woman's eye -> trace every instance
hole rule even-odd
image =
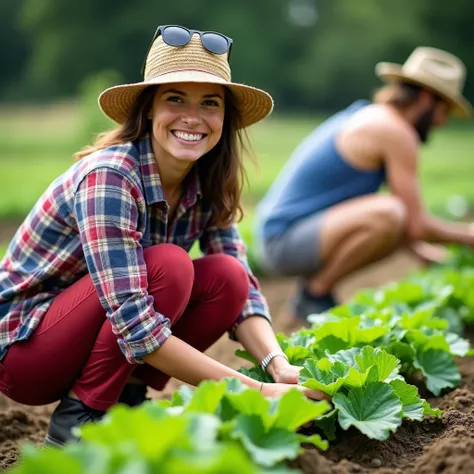
[[[204,100],[204,105],[209,106],[217,106],[215,107],[219,106],[219,103],[218,102],[214,100],[209,99],[205,101]]]
[[[167,98],[167,101],[178,102],[183,102],[183,99],[181,97],[177,96],[171,96]]]

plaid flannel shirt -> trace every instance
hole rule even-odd
[[[204,255],[223,253],[236,257],[247,270],[251,284],[248,300],[231,333],[249,315],[260,315],[270,320],[267,304],[259,289],[259,284],[249,268],[245,247],[235,224],[224,230],[210,225],[212,210],[210,205],[203,200],[197,171],[195,166],[186,179],[185,189],[172,223],[167,220],[167,207],[148,135],[136,141],[107,148],[80,160],[50,185],[31,211],[14,236],[0,265],[0,361],[10,345],[29,338],[44,316],[56,295],[85,275],[90,274],[101,303],[116,335],[120,347],[129,363],[144,363],[140,358],[159,348],[171,334],[169,318],[153,310],[153,297],[148,294],[147,272],[143,254],[143,248],[166,242],[175,244],[188,251],[197,239]]]

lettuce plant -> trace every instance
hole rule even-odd
[[[365,346],[340,350],[331,354],[327,349],[325,357],[317,358],[312,357],[305,360],[300,375],[299,383],[306,387],[324,392],[332,396],[333,410],[323,414],[315,420],[316,425],[323,429],[325,434],[330,440],[335,438],[336,420],[343,429],[354,426],[371,439],[384,440],[401,425],[403,418],[421,421],[425,415],[440,416],[440,410],[432,410],[426,400],[420,398],[416,387],[407,383],[400,373],[401,364],[398,358],[382,349]],[[423,361],[426,367],[432,367],[428,361]],[[314,344],[308,338],[307,342],[310,346]],[[346,333],[352,333],[349,325]],[[433,368],[432,375],[437,371]]]
[[[134,409],[121,405],[112,408],[100,423],[86,425],[77,430],[82,439],[81,443],[68,445],[62,450],[53,449],[41,450],[28,446],[24,446],[21,464],[13,470],[11,474],[84,474],[92,472],[96,474],[145,474],[155,472],[166,474],[186,473],[195,474],[283,474],[296,472],[287,468],[284,462],[297,457],[301,450],[300,443],[309,443],[326,450],[329,444],[318,435],[307,436],[296,432],[300,426],[326,413],[331,406],[326,402],[312,402],[296,389],[287,393],[279,399],[266,399],[260,392],[246,388],[235,378],[218,382],[204,382],[194,391],[185,386],[173,394],[172,401],[148,402]]]
[[[420,398],[416,387],[408,384],[399,374],[400,362],[396,357],[381,349],[365,346],[341,351],[318,360],[310,359],[306,361],[300,374],[299,384],[310,388],[323,391],[331,395],[334,408],[333,412],[325,417],[321,426],[330,438],[334,437],[335,427],[330,425],[337,420],[345,431],[352,425],[371,439],[384,440],[401,425],[403,418],[421,421],[426,414],[440,416],[440,410],[432,410],[426,400]]]

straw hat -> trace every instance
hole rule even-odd
[[[466,118],[470,116],[472,111],[472,106],[462,94],[466,76],[466,68],[463,62],[455,56],[445,51],[428,47],[417,47],[403,65],[383,62],[376,65],[376,73],[379,77],[387,82],[406,82],[415,84],[425,87],[440,96],[452,106],[451,113],[456,116]]]
[[[154,42],[147,57],[143,82],[114,86],[107,89],[99,95],[99,105],[105,114],[118,123],[123,123],[130,112],[140,92],[147,87],[161,84],[182,82],[211,83],[221,84],[229,89],[233,93],[242,116],[242,128],[252,125],[265,117],[272,111],[273,101],[270,95],[262,90],[249,86],[231,82],[231,73],[227,54],[216,55],[206,50],[202,45],[199,35],[194,34],[190,42],[182,47],[168,46],[159,35]]]

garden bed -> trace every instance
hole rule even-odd
[[[465,474],[474,472],[474,356],[457,359],[462,377],[461,387],[435,398],[422,391],[421,395],[429,400],[432,407],[439,407],[444,411],[441,419],[427,418],[422,422],[404,422],[401,428],[386,441],[370,440],[354,429],[344,432],[338,441],[331,441],[329,450],[323,453],[315,448],[309,448],[291,465],[299,468],[306,474],[442,474]],[[0,395],[0,469],[4,470],[18,460],[18,446],[25,441],[41,444],[46,430],[49,416],[54,406],[40,407],[26,407],[12,402]],[[388,280],[399,278],[412,269],[412,263],[403,258],[395,258],[356,276],[342,287],[341,296],[349,295],[355,287],[385,284]],[[291,294],[294,281],[264,281],[263,287],[273,313],[276,330],[289,331],[285,318],[286,303]],[[238,345],[229,346],[228,339],[224,338],[210,350],[210,355],[236,369],[243,364],[232,354]],[[166,396],[178,386],[173,380],[165,394],[152,394],[156,397]],[[465,335],[474,343],[474,333]]]

